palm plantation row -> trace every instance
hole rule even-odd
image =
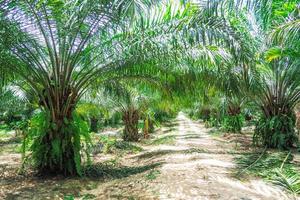
[[[67,175],[82,175],[83,147],[91,144],[90,132],[97,132],[99,126],[111,125],[122,120],[124,125],[123,139],[129,141],[138,141],[142,137],[147,138],[158,124],[167,118],[176,116],[177,111],[186,110],[191,117],[197,119],[202,118],[208,126],[221,126],[230,132],[240,132],[245,119],[256,125],[253,140],[254,144],[273,148],[288,149],[297,146],[296,120],[295,109],[300,100],[300,58],[300,6],[297,1],[263,0],[251,1],[233,0],[211,1],[126,1],[42,0],[5,0],[0,3],[0,44],[1,120],[24,131],[25,139],[24,146],[29,151],[35,167],[42,173],[59,173]]]

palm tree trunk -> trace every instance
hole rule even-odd
[[[35,139],[33,147],[33,155],[35,162],[36,160],[38,170],[42,173],[45,174],[45,173],[71,175],[81,175],[80,168],[81,163],[80,150],[80,136],[78,130],[74,125],[73,112],[75,109],[76,96],[72,94],[69,90],[68,93],[60,92],[57,94],[47,93],[47,97],[45,102],[43,106],[47,113],[49,113],[48,121],[49,127],[46,128],[45,133],[41,133],[41,136]],[[64,94],[66,95],[59,95]]]
[[[138,126],[139,114],[137,110],[129,109],[123,113],[123,121],[125,126],[124,128],[123,135],[123,139],[126,141],[138,141],[140,137],[138,131]]]
[[[227,123],[226,128],[227,126],[227,131],[229,131],[235,133],[241,133],[242,128],[243,124],[243,122],[241,114],[241,108],[240,106],[235,104],[229,103],[228,105],[227,112],[228,116],[227,117]]]
[[[154,131],[155,129],[153,120],[152,120],[148,118],[149,128],[149,133],[154,133]]]
[[[145,139],[149,138],[149,119],[147,116],[145,120],[144,118],[144,127],[143,129],[144,133],[144,137]]]
[[[293,146],[298,140],[295,130],[296,122],[296,115],[294,111],[288,106],[279,104],[275,105],[270,103],[266,103],[265,105],[261,106],[263,114],[256,126],[255,132],[254,136],[259,135],[261,141],[263,145],[272,148],[278,148],[287,149]]]
[[[95,134],[98,130],[98,121],[100,120],[96,119],[98,118],[92,117],[90,119],[90,130],[91,132],[95,132]]]
[[[149,138],[149,133],[153,133],[155,128],[154,129],[154,124],[152,120],[150,119],[152,118],[146,117],[144,120],[144,130],[143,128],[144,134],[144,138]]]

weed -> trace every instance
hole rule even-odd
[[[152,145],[156,145],[167,144],[174,144],[176,138],[175,135],[170,135],[161,137],[155,139],[148,144]]]
[[[63,199],[66,200],[74,200],[75,199],[73,195],[65,195]]]
[[[91,194],[84,194],[82,198],[82,200],[87,200],[94,199],[98,196]]]
[[[122,152],[129,153],[137,153],[143,151],[143,148],[140,147],[129,142],[121,140],[117,140],[117,138],[116,137],[102,136],[101,136],[99,140],[99,143],[93,146],[91,151],[92,151],[93,154],[102,153],[100,152],[107,153],[118,153]]]
[[[157,178],[157,177],[160,173],[160,171],[158,170],[152,170],[146,175],[146,179],[149,180],[153,180]]]
[[[117,149],[129,152],[137,153],[143,151],[143,148],[140,147],[136,145],[133,145],[132,143],[124,141],[117,141],[115,145],[115,146]]]
[[[244,116],[243,118],[242,114],[237,114],[239,115],[234,115],[224,116],[224,118],[222,124],[222,128],[226,131],[232,132],[235,133],[239,133],[241,132],[244,121]]]

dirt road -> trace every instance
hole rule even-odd
[[[155,187],[159,192],[159,199],[180,199],[185,200],[189,199],[202,200],[220,199],[229,200],[239,199],[244,200],[277,200],[292,199],[277,187],[258,179],[242,182],[233,177],[233,168],[235,167],[232,154],[227,152],[233,147],[212,138],[208,133],[208,129],[204,128],[203,124],[196,123],[187,118],[184,114],[180,113],[177,119],[177,125],[174,127],[178,129],[176,136],[176,144],[167,146],[163,145],[149,150],[155,155],[165,154],[157,160],[163,163],[160,169],[161,174],[156,181]]]

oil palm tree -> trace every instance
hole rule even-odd
[[[255,49],[252,59],[241,65],[243,68],[242,73],[233,73],[226,78],[230,79],[234,77],[238,81],[230,85],[239,86],[237,91],[247,91],[246,95],[251,99],[255,101],[262,112],[262,116],[258,122],[254,136],[254,142],[262,144],[268,147],[283,148],[289,148],[297,141],[294,129],[295,124],[294,107],[299,101],[299,89],[300,83],[297,76],[299,63],[299,6],[298,2],[293,0],[287,1],[269,1],[252,1],[257,3],[261,2],[261,8],[254,10],[260,12],[254,12],[250,9],[248,14],[247,23],[254,27],[247,29],[248,34],[252,35],[249,39],[254,41],[253,49]],[[240,13],[238,8],[236,13]]]
[[[122,136],[125,141],[138,141],[140,138],[138,127],[139,121],[143,112],[145,106],[146,98],[138,92],[137,88],[124,83],[119,81],[111,81],[101,88],[97,88],[97,90],[93,92],[89,91],[90,92],[85,95],[85,99],[91,99],[91,93],[94,93],[93,97],[91,102],[95,105],[101,106],[112,111],[121,113],[122,119],[124,126],[124,128]]]
[[[127,1],[117,5],[113,2],[79,1],[49,1],[45,2],[37,1],[24,1],[15,3],[14,1],[4,1],[1,5],[2,10],[1,17],[1,28],[7,49],[17,61],[10,66],[11,69],[25,79],[39,97],[41,106],[45,112],[47,122],[45,126],[46,133],[40,135],[35,139],[33,157],[40,172],[51,172],[69,174],[80,174],[80,136],[74,132],[73,121],[73,112],[77,103],[87,88],[90,82],[95,81],[100,74],[103,80],[124,76],[131,73],[127,68],[129,64],[141,59],[143,55],[139,54],[134,55],[134,44],[138,45],[138,38],[132,38],[128,35],[118,35],[127,24],[121,20],[128,21],[125,14],[128,12]],[[123,39],[131,43],[121,43]]]
[[[285,16],[279,16],[277,20],[276,17],[273,21],[274,24],[271,30],[271,34],[267,38],[267,44],[269,48],[265,53],[265,61],[260,67],[260,81],[258,81],[258,91],[263,95],[257,96],[256,99],[262,110],[262,117],[258,123],[254,137],[255,141],[260,142],[268,147],[283,148],[288,148],[293,146],[297,141],[297,137],[295,133],[295,117],[294,108],[300,101],[299,91],[300,85],[300,81],[298,76],[300,63],[299,54],[300,27],[299,21],[300,17],[299,12],[299,5],[294,1],[289,2],[283,3],[283,8],[286,7]]]
[[[183,73],[187,70],[187,65],[179,63],[188,59],[197,58],[199,64],[212,66],[226,58],[226,48],[230,49],[230,53],[239,52],[242,47],[234,32],[220,16],[212,17],[209,6],[193,6],[186,8],[178,4],[174,6],[158,1],[78,1],[74,0],[64,1],[2,1],[0,5],[0,26],[1,42],[9,52],[9,56],[14,62],[9,62],[9,69],[21,76],[31,87],[39,98],[40,106],[44,111],[45,119],[44,128],[45,132],[36,136],[34,142],[33,157],[40,172],[50,172],[68,174],[81,174],[80,137],[78,128],[74,122],[74,111],[78,102],[88,89],[91,83],[103,84],[110,80],[126,78],[148,77],[163,72],[178,70]],[[165,61],[163,65],[158,64],[163,60]]]
[[[0,92],[0,118],[9,124],[14,121],[13,119],[25,120],[26,119],[27,120],[30,115],[30,114],[33,109],[31,104],[29,103],[30,95],[28,94],[18,86],[11,83],[10,84],[3,87],[1,91]]]
[[[139,95],[133,90],[127,90],[121,99],[123,99],[122,100],[118,102],[120,109],[122,113],[122,118],[125,128],[124,126],[123,135],[123,139],[126,141],[138,141],[140,138],[138,127],[142,107],[143,107],[144,98],[140,95]]]

